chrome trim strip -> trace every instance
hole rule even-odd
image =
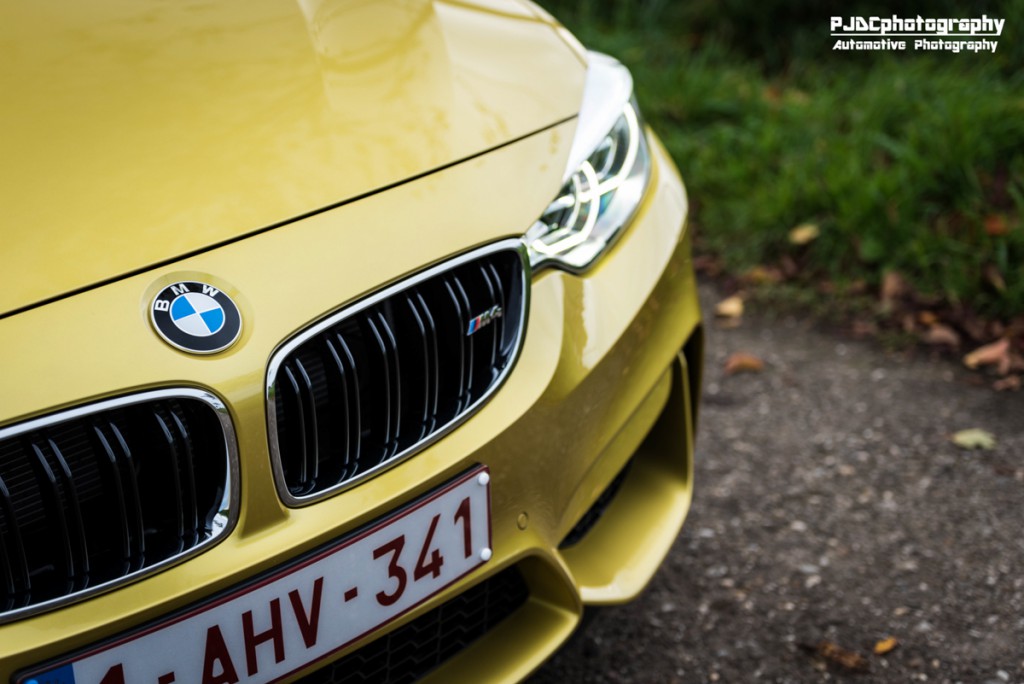
[[[34,430],[48,427],[105,411],[153,401],[180,398],[200,400],[213,410],[221,425],[227,461],[227,479],[220,512],[214,519],[211,537],[182,553],[121,577],[66,596],[6,612],[0,612],[0,625],[93,597],[166,569],[205,551],[228,536],[237,522],[240,505],[240,473],[237,440],[229,411],[224,401],[209,391],[195,388],[169,388],[138,393],[87,404],[9,426],[0,429],[0,441]]]
[[[282,344],[271,356],[268,366],[265,394],[270,454],[276,489],[282,502],[290,508],[305,506],[347,490],[395,466],[431,445],[460,425],[479,409],[502,385],[518,360],[526,332],[532,274],[527,247],[520,238],[509,238],[474,250],[445,261],[406,278],[349,305],[304,329]],[[486,393],[457,416],[421,441],[380,464],[352,478],[313,494],[297,497],[289,493],[284,475],[277,433],[275,394],[277,375],[285,358],[308,340],[345,319],[425,280],[482,257],[503,251],[516,251],[522,265],[522,296],[519,315],[521,323],[508,364]]]

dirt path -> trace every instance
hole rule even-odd
[[[1002,394],[971,384],[969,373],[946,362],[884,354],[875,346],[820,332],[804,321],[750,316],[737,329],[721,330],[710,324],[698,452],[696,498],[686,527],[652,586],[634,605],[600,611],[592,625],[534,677],[534,683],[815,681],[898,682],[1024,682],[1024,393]],[[862,655],[870,671],[857,675],[813,652],[823,640]],[[964,451],[948,441],[951,432],[980,427],[994,434],[999,444],[993,451]],[[767,362],[764,372],[723,377],[723,361],[735,350],[755,354]],[[901,645],[883,657],[870,653],[877,641],[894,635]],[[705,311],[711,310],[716,294],[704,287]]]

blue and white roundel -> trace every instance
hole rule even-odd
[[[225,323],[225,312],[215,299],[205,294],[189,292],[180,295],[171,302],[170,315],[174,325],[187,334],[198,337],[207,337],[220,331]]]
[[[234,301],[218,288],[207,283],[195,281],[181,281],[165,287],[153,300],[151,310],[151,321],[156,331],[167,343],[180,350],[200,354],[212,354],[228,348],[238,340],[241,330],[241,315]]]

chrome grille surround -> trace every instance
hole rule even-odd
[[[223,492],[214,514],[210,518],[208,535],[190,546],[150,564],[146,564],[144,547],[138,548],[143,557],[138,567],[111,579],[70,591],[65,595],[6,609],[0,606],[0,624],[45,612],[101,594],[168,568],[209,549],[228,535],[237,523],[239,507],[239,464],[237,442],[232,422],[225,403],[217,396],[207,391],[193,388],[167,388],[123,396],[87,404],[0,428],[0,447],[6,447],[19,438],[30,440],[29,435],[45,435],[80,422],[107,416],[119,411],[130,410],[147,404],[158,405],[176,401],[195,401],[211,411],[223,438],[224,477]],[[9,553],[4,532],[11,534],[12,513],[11,494],[0,478],[0,522],[7,521],[0,531],[0,552]],[[0,558],[7,566],[7,570],[0,564],[0,582],[14,577],[7,558]],[[112,470],[120,470],[125,465],[123,460],[112,466]],[[64,457],[57,453],[56,457],[68,472]],[[131,467],[133,456],[128,452],[127,464]],[[84,544],[84,537],[75,543]],[[45,460],[37,454],[40,464]],[[60,501],[63,508],[69,503]],[[83,523],[81,510],[78,516]],[[126,449],[122,440],[121,449]],[[47,438],[52,443],[53,436]]]
[[[445,261],[399,281],[349,305],[307,327],[280,346],[273,354],[268,365],[266,385],[266,403],[270,452],[276,487],[282,502],[291,507],[307,505],[350,488],[394,466],[435,442],[463,422],[484,404],[503,383],[518,358],[525,335],[531,275],[527,250],[521,240],[517,238],[493,243]],[[456,281],[455,270],[505,253],[516,260],[514,289],[505,298],[513,307],[502,315],[501,331],[507,321],[515,322],[510,332],[507,356],[484,391],[473,397],[450,419],[429,429],[414,443],[397,450],[375,465],[360,469],[353,475],[306,493],[292,491],[283,461],[279,398],[284,401],[284,382],[295,383],[295,377],[287,375],[286,364],[293,363],[297,355],[303,353],[304,346],[318,343],[316,337],[337,333],[338,327],[362,317],[379,316],[380,307],[388,306],[391,299],[420,287],[432,287],[435,281],[451,275]],[[389,339],[380,347],[383,355],[404,353],[385,321],[377,340]],[[315,379],[300,377],[305,387],[288,389],[296,398],[301,390],[312,398]],[[472,340],[476,335],[465,330],[469,320],[464,320],[458,334],[465,334],[464,340]],[[488,310],[471,308],[467,313],[469,319],[485,314]],[[358,366],[338,361],[340,365],[358,371]],[[481,329],[485,332],[496,326],[492,323]],[[299,365],[297,374],[305,376],[305,370]],[[313,419],[314,432],[318,431],[315,415]],[[429,347],[424,333],[423,348]],[[490,334],[497,338],[500,333],[492,330]],[[402,384],[395,380],[397,388]]]

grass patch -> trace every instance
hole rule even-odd
[[[789,30],[777,21],[775,35],[754,33],[742,42],[745,2],[679,4],[652,0],[645,2],[581,3],[552,10],[589,45],[617,56],[633,70],[640,105],[679,165],[693,200],[693,216],[702,248],[720,256],[733,272],[788,257],[800,264],[800,280],[864,281],[876,287],[886,269],[899,271],[920,294],[988,316],[1009,318],[1024,312],[1024,72],[1008,67],[1006,54],[1019,40],[1005,31],[997,55],[905,53],[833,54],[828,35],[828,10],[800,13]],[[809,222],[820,226],[820,238],[799,248],[787,241],[792,227]],[[988,14],[1007,18],[1007,28],[1024,23],[1024,3],[1018,0]],[[985,10],[975,7],[942,15],[939,9],[920,11],[925,16],[978,16]],[[784,47],[757,50],[758,42]],[[846,7],[835,14],[858,13]]]

